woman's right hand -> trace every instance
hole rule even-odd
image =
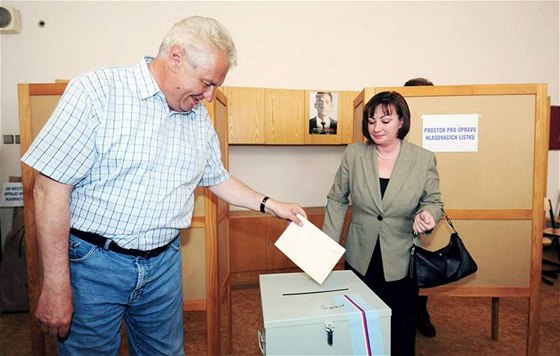
[[[435,228],[436,224],[434,219],[432,215],[428,212],[423,210],[416,214],[413,223],[413,229],[414,233],[419,234],[424,233],[431,230]]]

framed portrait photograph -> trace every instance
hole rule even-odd
[[[341,110],[341,95],[339,92],[327,90],[312,90],[305,92],[305,112],[307,116],[303,118],[304,120],[304,128],[305,132],[304,139],[305,144],[341,144],[344,133]]]
[[[311,135],[338,135],[338,93],[330,91],[310,91],[308,94],[308,105],[309,111],[308,134]]]

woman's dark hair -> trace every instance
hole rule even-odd
[[[407,103],[403,96],[397,92],[393,91],[384,91],[386,92],[381,92],[372,97],[365,106],[363,114],[362,127],[362,134],[367,140],[369,144],[373,144],[373,140],[369,134],[368,125],[368,119],[373,117],[376,107],[380,105],[385,115],[390,115],[395,111],[399,118],[402,119],[402,125],[397,134],[398,139],[404,139],[410,130],[410,111]]]

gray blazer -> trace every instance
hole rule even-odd
[[[349,145],[345,151],[331,189],[327,197],[327,203],[323,225],[323,231],[336,241],[340,241],[346,211],[351,197],[352,203],[352,215],[345,240],[345,260],[362,275],[366,274],[378,238],[380,239],[385,281],[399,280],[407,276],[412,239],[412,226],[415,215],[422,210],[428,211],[434,218],[437,223],[441,218],[443,205],[439,188],[439,177],[436,167],[436,159],[433,153],[403,140],[399,155],[383,198],[381,196],[375,145],[360,143]]]

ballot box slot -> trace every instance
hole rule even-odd
[[[349,288],[339,288],[341,289],[336,289],[317,291],[300,292],[288,293],[283,293],[282,296],[293,296],[300,295],[319,294],[336,292],[345,291],[349,290]]]

